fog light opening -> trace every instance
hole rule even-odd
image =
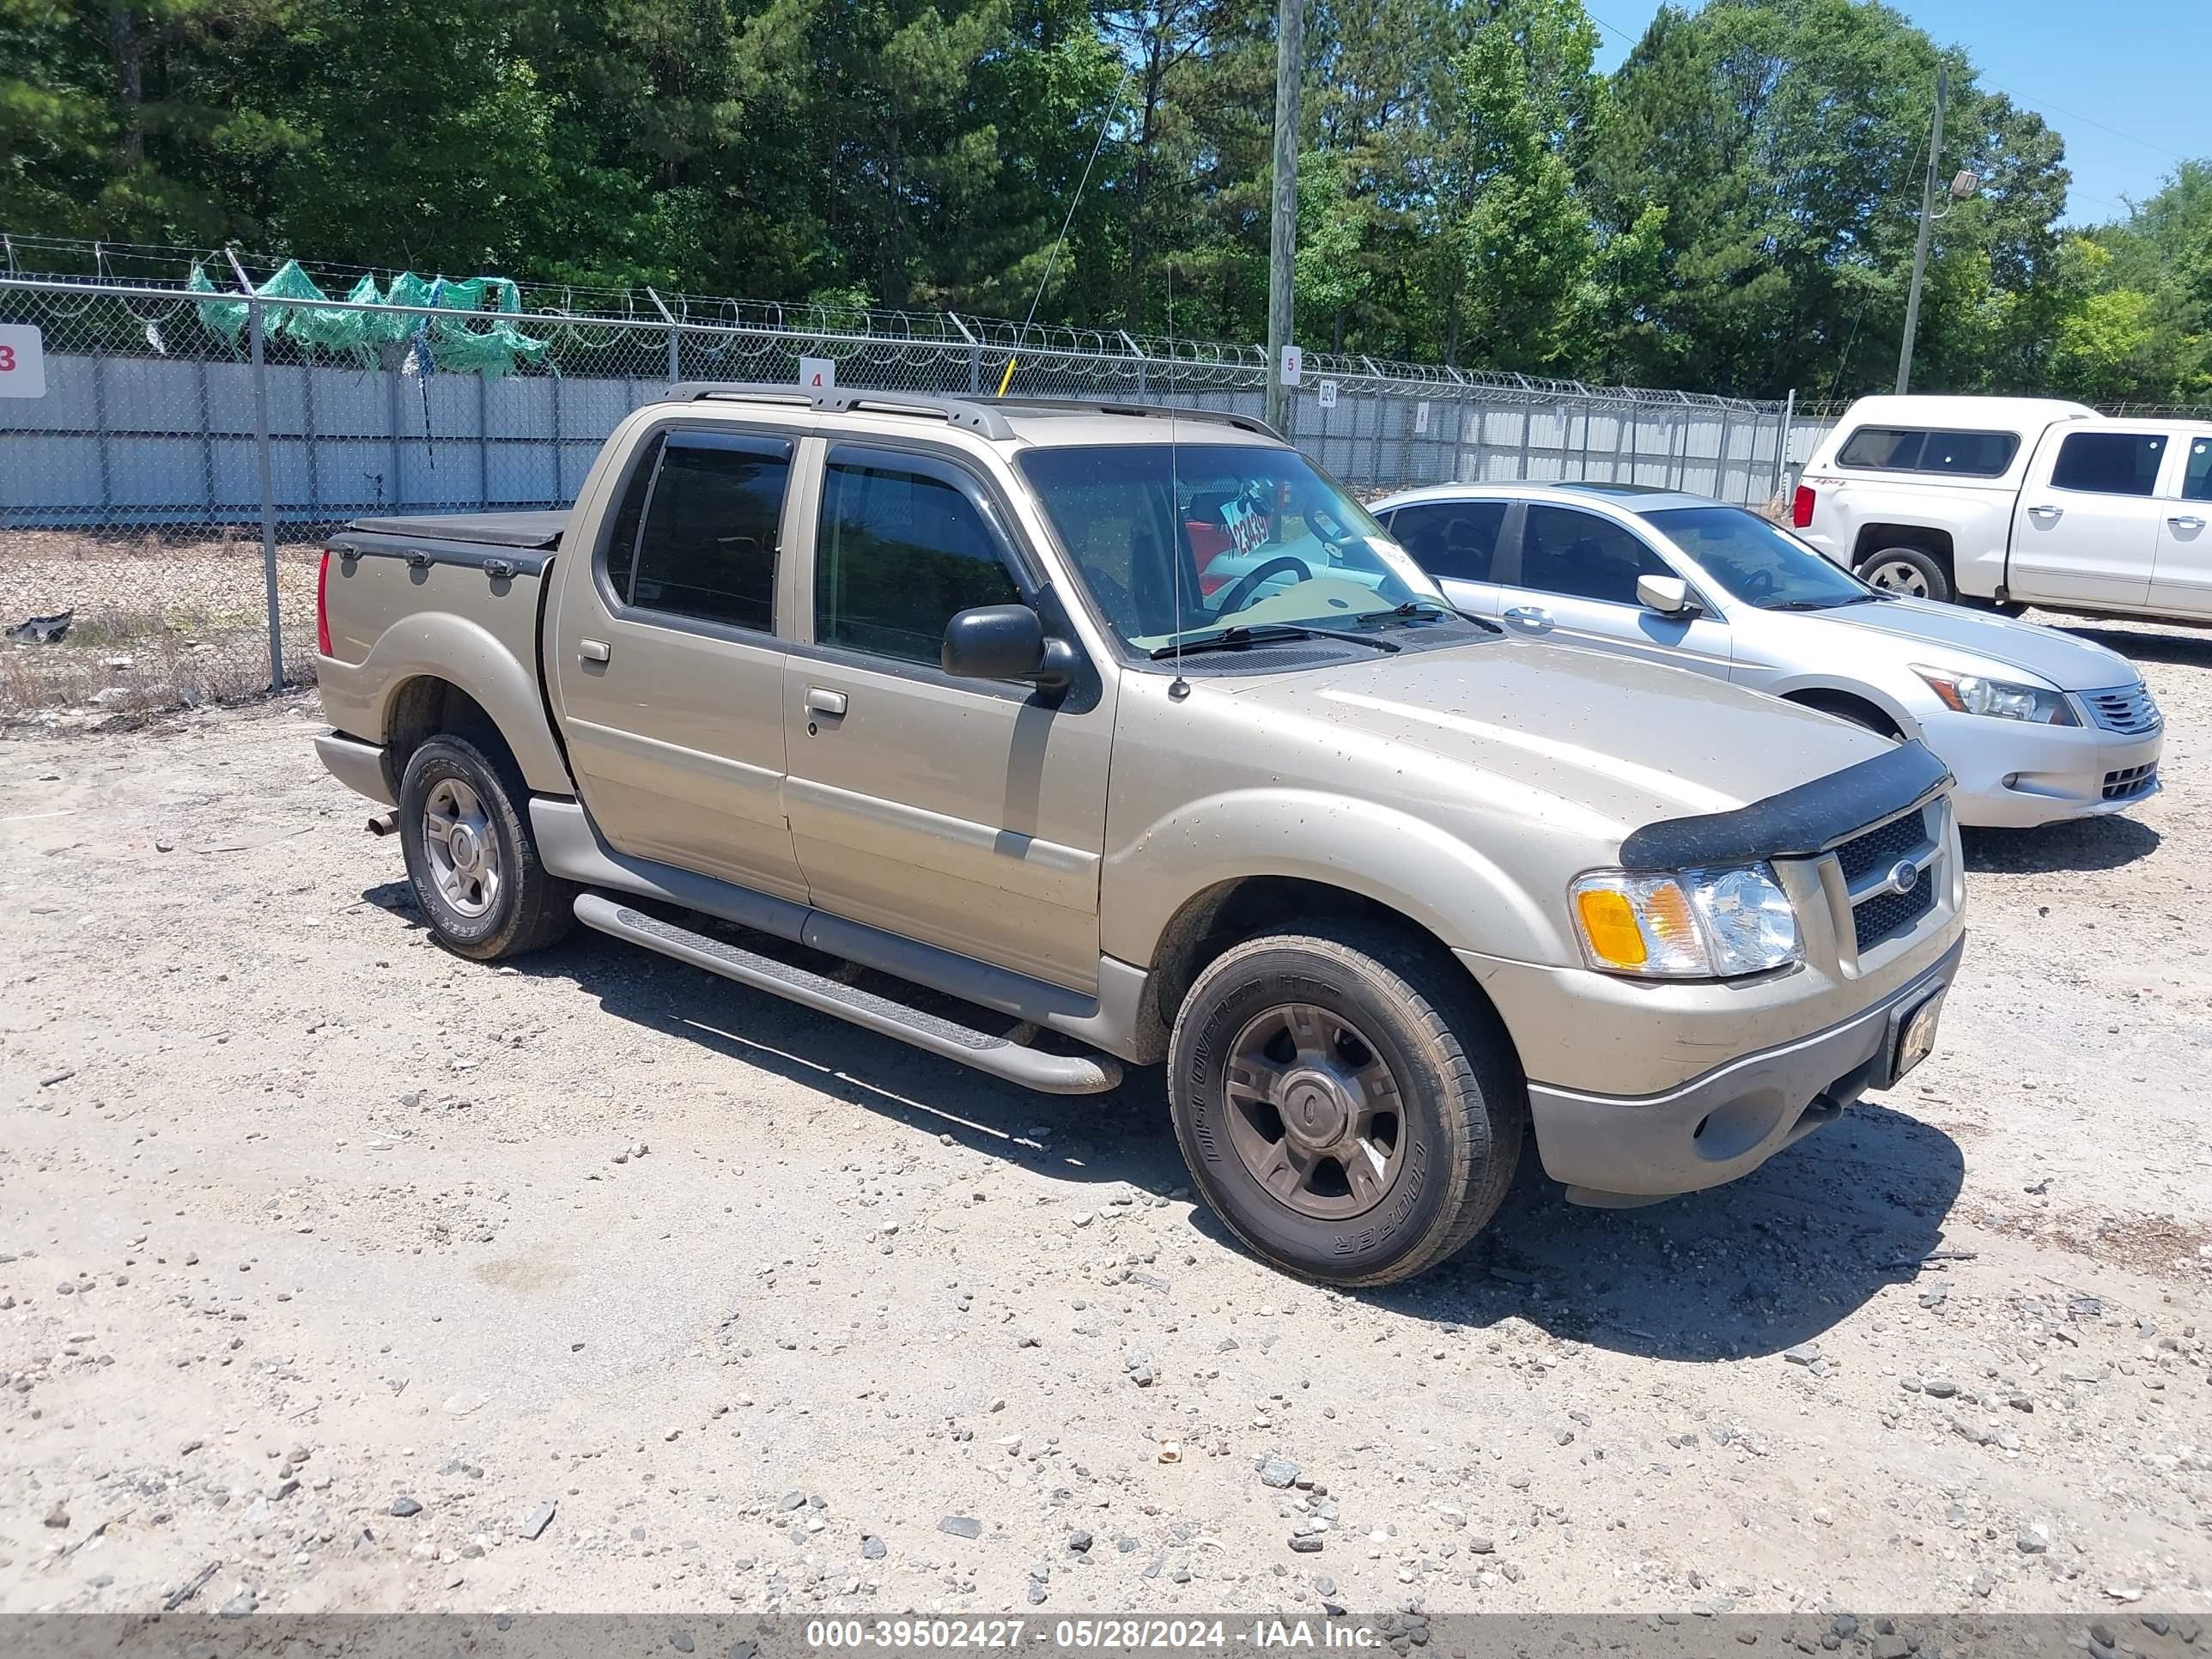
[[[2020,775],[2017,772],[2005,775],[2002,780],[2002,787],[2008,789],[2018,788]]]
[[[1692,1130],[1692,1139],[1695,1140],[1702,1138],[1711,1121],[1711,1116],[1709,1115],[1700,1119]]]

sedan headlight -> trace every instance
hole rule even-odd
[[[2057,726],[2072,726],[2079,724],[2068,697],[2056,690],[1917,665],[1912,670],[1949,708],[1955,712]]]
[[[1768,864],[1663,873],[1607,870],[1582,875],[1571,886],[1571,904],[1589,964],[1601,970],[1666,978],[1724,978],[1779,969],[1801,958],[1802,946],[1793,907]]]

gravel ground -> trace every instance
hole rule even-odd
[[[149,730],[33,736],[0,748],[0,1609],[214,1610],[1282,1609],[2136,1610],[2212,1604],[2212,1141],[2201,1100],[2212,1043],[2212,972],[2197,906],[2212,896],[2212,634],[2100,629],[2142,660],[2170,715],[2168,792],[2125,819],[1970,842],[1973,941],[1937,1054],[1908,1084],[1729,1188],[1633,1212],[1577,1211],[1532,1177],[1465,1258],[1407,1288],[1352,1297],[1294,1284],[1255,1264],[1186,1195],[1154,1072],[1098,1100],[1039,1098],[593,935],[499,969],[459,963],[428,945],[408,906],[397,848],[313,760],[311,699],[170,717]]]

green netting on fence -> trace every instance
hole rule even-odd
[[[402,272],[381,292],[374,276],[363,276],[344,297],[349,307],[414,307],[416,311],[343,309],[325,303],[330,299],[295,261],[289,261],[255,292],[271,300],[311,302],[267,307],[264,333],[374,366],[386,345],[408,344],[404,366],[416,374],[434,369],[499,377],[513,371],[519,363],[538,364],[546,357],[550,343],[525,334],[512,323],[495,320],[488,329],[471,326],[462,315],[486,316],[502,317],[520,315],[520,289],[510,279],[489,276],[456,282]],[[211,295],[196,307],[204,326],[236,349],[248,324],[248,302],[218,288],[196,262],[187,280],[190,291]],[[419,308],[454,312],[454,319],[419,315]]]

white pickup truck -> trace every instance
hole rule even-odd
[[[2056,400],[1944,396],[1874,396],[1858,400],[1818,447],[1794,495],[1791,522],[1805,541],[1875,586],[1914,595],[2013,609],[2032,604],[2074,611],[2212,622],[2212,422],[2105,418],[2084,405]]]

